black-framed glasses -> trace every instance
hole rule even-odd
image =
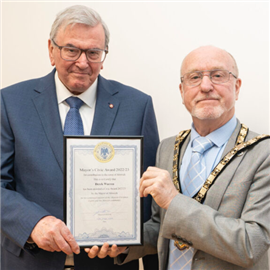
[[[104,61],[108,52],[108,50],[98,49],[97,48],[93,49],[85,49],[87,50],[80,49],[76,47],[63,46],[59,46],[52,38],[54,45],[58,47],[60,51],[60,55],[63,60],[70,61],[74,61],[78,60],[83,52],[85,53],[86,57],[89,62],[98,63],[100,63]]]
[[[184,74],[181,78],[181,83],[188,86],[197,86],[201,84],[203,77],[204,76],[208,76],[212,83],[217,84],[222,84],[228,82],[230,79],[230,75],[231,75],[237,79],[237,76],[235,75],[231,72],[227,70],[220,70],[219,69],[215,70],[197,71],[196,71]],[[208,74],[203,74],[206,72],[208,72]]]

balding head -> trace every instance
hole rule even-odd
[[[238,68],[235,60],[231,54],[224,50],[213,46],[203,46],[196,49],[190,52],[184,59],[182,63],[181,70],[181,76],[186,73],[197,70],[224,69],[228,70],[234,73],[238,78]]]

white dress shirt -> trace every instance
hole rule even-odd
[[[81,107],[79,111],[82,119],[84,130],[84,135],[90,135],[94,116],[96,100],[97,90],[97,80],[98,82],[97,78],[92,85],[85,91],[81,94],[77,96],[76,97],[80,98],[84,103]],[[64,130],[64,125],[66,116],[70,108],[68,104],[64,101],[71,96],[76,96],[71,93],[59,79],[57,71],[55,73],[55,77],[56,91],[59,109],[60,116],[62,125],[62,129]]]

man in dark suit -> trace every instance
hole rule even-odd
[[[1,94],[1,216],[1,233],[2,251],[1,269],[5,270],[18,269],[36,269],[43,270],[76,269],[138,269],[138,261],[134,261],[124,266],[114,265],[113,260],[109,257],[104,260],[97,258],[91,260],[84,251],[80,252],[80,248],[63,221],[63,133],[66,116],[70,108],[66,99],[72,96],[81,99],[83,104],[79,110],[83,125],[84,135],[144,135],[144,168],[154,164],[156,149],[159,142],[157,127],[151,97],[137,90],[114,81],[109,81],[99,75],[108,52],[109,34],[108,28],[96,12],[84,6],[73,6],[58,14],[52,27],[48,44],[49,53],[51,64],[56,67],[52,72],[44,77],[27,81],[2,89]],[[150,216],[151,201],[149,197],[144,203],[145,222]]]

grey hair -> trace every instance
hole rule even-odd
[[[72,26],[76,24],[82,24],[87,25],[91,27],[93,27],[99,24],[100,23],[103,27],[105,34],[105,48],[108,48],[109,41],[110,35],[109,30],[107,26],[98,13],[92,9],[85,6],[79,5],[75,5],[70,7],[69,7],[62,11],[58,13],[54,22],[51,28],[50,37],[51,40],[55,38],[60,28],[66,29],[66,27],[70,25]]]

